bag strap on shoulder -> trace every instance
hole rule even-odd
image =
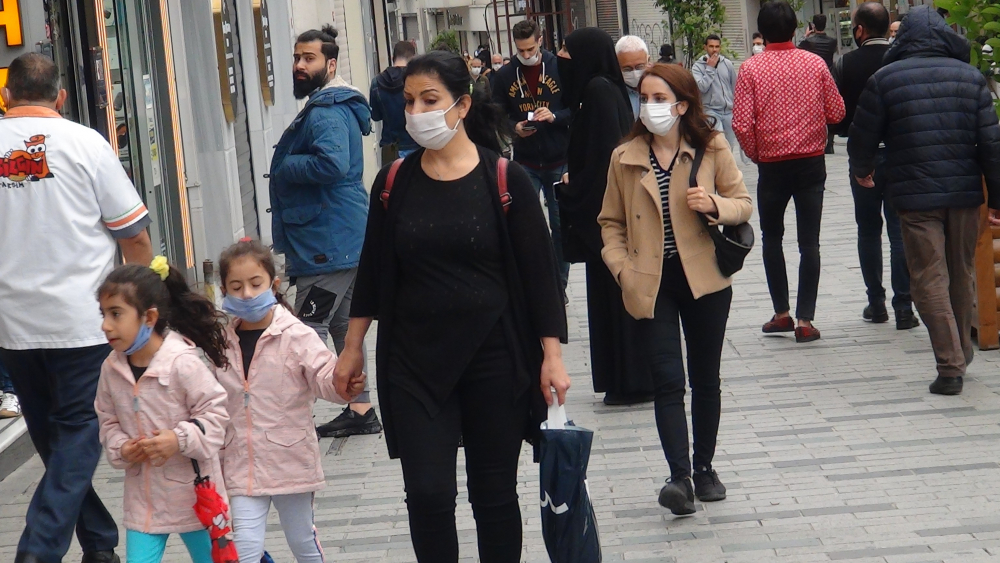
[[[500,158],[497,162],[497,174],[498,190],[501,204],[506,215],[513,199],[508,190],[507,173],[509,160],[505,158]],[[380,195],[380,199],[384,209],[388,209],[389,199],[395,178],[401,166],[403,159],[401,158],[394,161],[390,167],[386,180],[385,185]]]
[[[691,170],[689,178],[689,187],[697,187],[699,184],[697,180],[697,175],[705,153],[705,148],[696,149],[694,158],[692,162]]]

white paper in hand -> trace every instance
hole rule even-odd
[[[548,418],[543,427],[543,428],[551,430],[561,430],[565,428],[567,420],[567,417],[564,405],[557,405],[558,401],[554,400],[556,404],[548,406]]]

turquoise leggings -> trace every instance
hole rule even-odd
[[[128,563],[160,563],[165,550],[169,534],[148,534],[132,530],[126,530],[126,558]],[[187,548],[193,563],[212,563],[211,550],[211,540],[207,530],[199,530],[192,532],[179,534]]]

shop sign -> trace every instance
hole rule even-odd
[[[234,122],[238,103],[234,46],[233,24],[227,0],[212,0],[212,5],[216,39],[216,51],[224,112],[228,122]]]
[[[6,37],[6,45],[10,47],[24,46],[22,22],[19,0],[3,0],[0,4],[2,4],[2,8],[0,8],[0,28],[4,29]]]
[[[263,99],[266,105],[273,105],[275,84],[268,6],[268,0],[252,0],[256,32],[256,40],[260,81]]]

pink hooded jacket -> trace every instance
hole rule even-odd
[[[228,393],[228,411],[231,418],[221,456],[227,490],[234,496],[271,496],[317,491],[325,485],[318,441],[313,422],[313,405],[317,397],[341,404],[348,402],[335,393],[333,374],[337,358],[320,339],[316,333],[283,307],[275,305],[272,323],[263,333],[257,343],[248,374],[245,379],[242,354],[236,330],[241,321],[236,318],[227,329],[229,368],[218,372],[219,381]]]
[[[198,460],[203,474],[211,477],[221,495],[225,498],[218,455],[229,419],[225,406],[226,395],[200,350],[176,332],[169,332],[142,378],[136,383],[124,352],[113,352],[103,364],[95,404],[100,424],[100,438],[111,466],[126,471],[124,498],[124,526],[128,529],[151,534],[182,533],[204,529],[193,509],[196,499],[194,485],[195,475],[190,459]],[[130,464],[121,459],[121,447],[126,441],[140,436],[153,437],[152,430],[171,429],[177,434],[180,450],[161,467],[155,467],[149,462]],[[203,433],[191,420],[196,419],[205,427]]]

